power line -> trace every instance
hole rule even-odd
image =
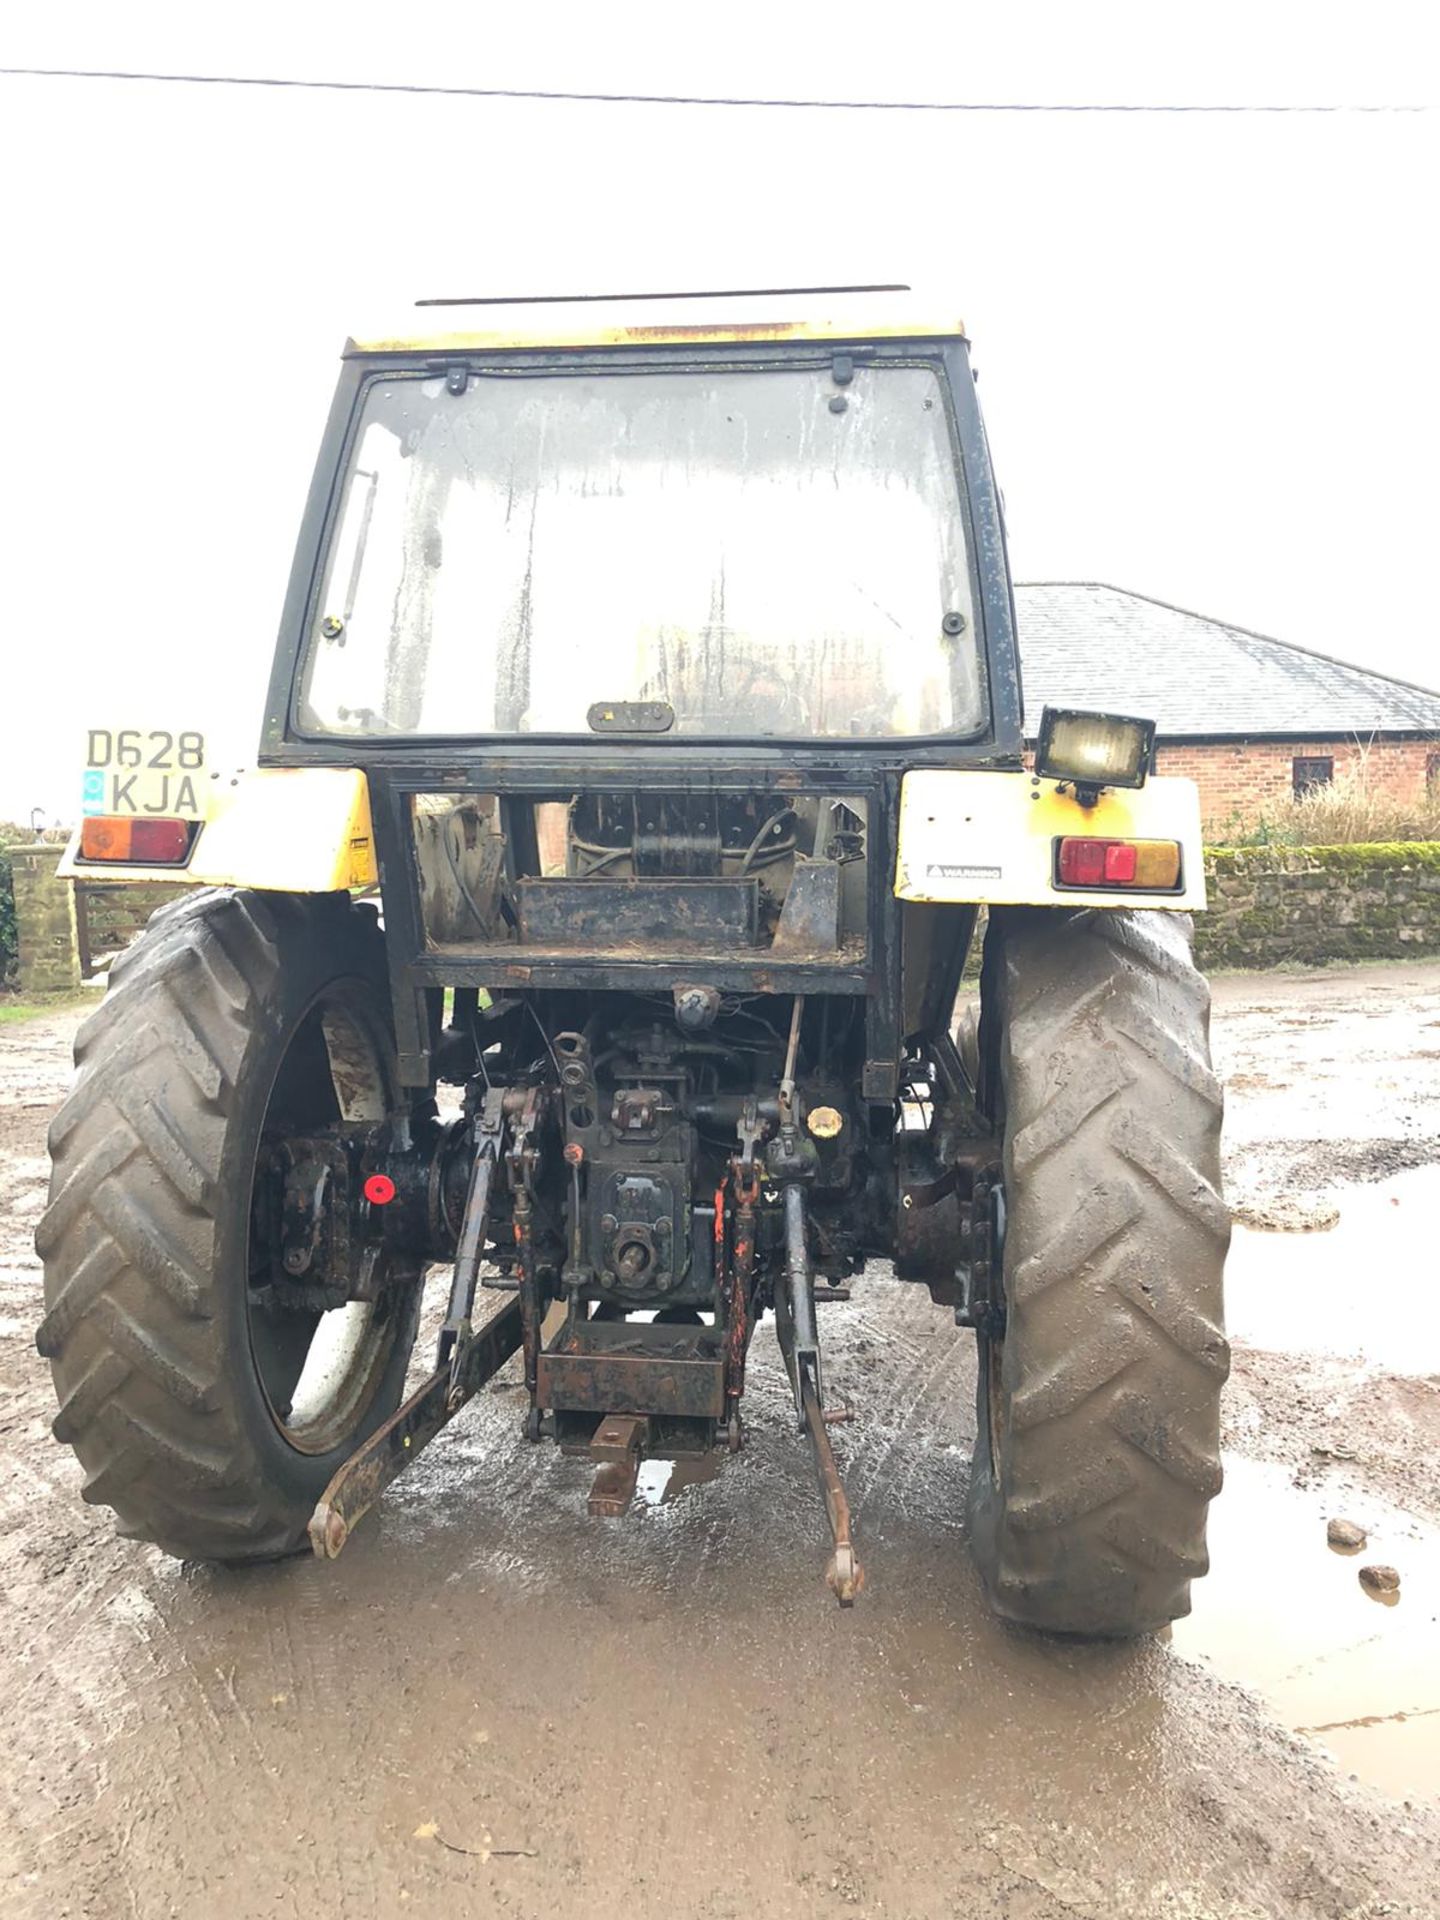
[[[806,110],[992,114],[1337,115],[1429,114],[1434,108],[1419,104],[1297,103],[1084,103],[837,100],[670,94],[625,94],[593,91],[445,85],[398,82],[323,80],[272,76],[199,74],[140,71],[58,69],[38,67],[0,67],[2,76],[127,81],[196,85],[581,103]]]
[[[485,305],[496,306],[566,304],[616,304],[639,301],[688,301],[803,296],[819,296],[911,292],[912,288],[905,282],[827,286],[663,291],[566,295],[529,295],[434,297],[415,301],[418,308],[432,308]]]

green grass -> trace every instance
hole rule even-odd
[[[29,998],[0,994],[0,1026],[18,1025],[44,1016],[97,1005],[104,989],[82,988],[75,991]]]

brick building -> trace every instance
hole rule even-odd
[[[1440,789],[1440,693],[1097,582],[1049,582],[1017,585],[1016,599],[1028,738],[1033,740],[1043,705],[1067,705],[1146,716],[1157,721],[1157,773],[1192,777],[1199,786],[1203,816],[1211,832],[1248,827],[1261,818],[1276,819],[1299,793],[1364,757],[1370,787],[1406,805]]]

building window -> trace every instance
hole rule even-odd
[[[1432,753],[1427,756],[1426,765],[1426,794],[1431,797],[1440,797],[1440,753]]]
[[[1334,762],[1332,756],[1303,756],[1294,758],[1292,764],[1293,791],[1297,799],[1314,790],[1332,783],[1334,774]]]

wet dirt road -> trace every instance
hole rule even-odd
[[[717,1479],[604,1524],[585,1517],[589,1470],[518,1437],[519,1394],[507,1373],[435,1445],[328,1569],[305,1560],[237,1575],[178,1565],[114,1536],[109,1515],[81,1504],[74,1460],[48,1437],[52,1390],[32,1346],[40,1276],[28,1242],[43,1199],[43,1128],[67,1076],[71,1014],[0,1031],[0,1172],[8,1199],[0,1244],[0,1743],[0,1912],[7,1916],[398,1916],[406,1913],[727,1916],[1378,1916],[1440,1913],[1440,1633],[1438,1364],[1419,1339],[1394,1350],[1330,1332],[1358,1241],[1369,1295],[1400,1312],[1434,1270],[1431,1165],[1440,1161],[1440,965],[1219,981],[1216,1053],[1231,1085],[1230,1188],[1246,1210],[1297,1194],[1340,1223],[1320,1233],[1239,1233],[1231,1318],[1241,1334],[1228,1415],[1233,1471],[1214,1526],[1215,1570],[1172,1640],[1116,1650],[1035,1640],[988,1619],[966,1552],[962,1501],[973,1422],[971,1346],[919,1292],[875,1275],[822,1316],[833,1389],[861,1418],[838,1432],[871,1584],[854,1612],[839,1613],[822,1586],[823,1528],[807,1458],[789,1427],[769,1329],[757,1338],[748,1451]],[[1343,1559],[1325,1547],[1325,1517],[1338,1512],[1370,1529],[1374,1555]],[[1399,1607],[1368,1600],[1356,1568],[1376,1556],[1402,1572]]]

